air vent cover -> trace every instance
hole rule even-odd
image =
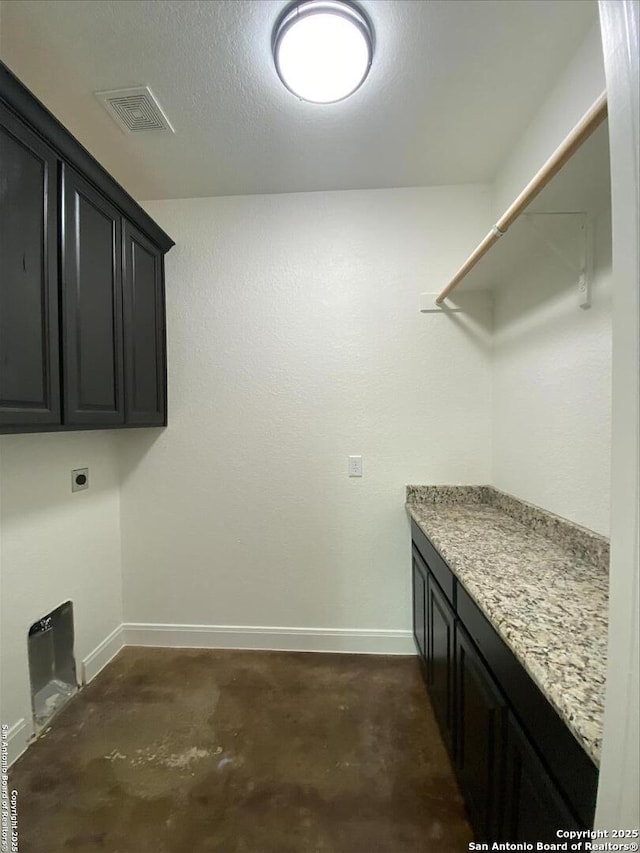
[[[175,132],[151,90],[148,86],[96,92],[95,95],[125,133],[137,133],[153,131],[166,131]]]

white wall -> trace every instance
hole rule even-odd
[[[606,87],[599,26],[597,22],[591,29],[581,47],[568,63],[567,67],[535,114],[526,130],[495,178],[492,186],[494,214],[496,219],[500,216],[575,125]]]
[[[487,329],[470,319],[419,314],[418,293],[437,289],[472,246],[489,214],[489,193],[480,187],[337,192],[152,202],[145,206],[178,243],[167,257],[170,427],[157,435],[123,436],[122,522],[125,616],[127,622],[408,630],[410,619],[408,524],[403,507],[405,483],[486,482],[490,471],[490,384]],[[345,472],[348,454],[364,456],[364,478],[349,479]],[[480,298],[480,321],[489,324],[488,300]]]
[[[592,308],[584,310],[577,305],[577,275],[560,263],[553,252],[544,250],[495,293],[494,309],[493,394],[493,483],[499,488],[608,536],[610,519],[611,367],[611,220],[605,211],[596,221],[596,266],[592,289]]]
[[[30,625],[66,600],[73,600],[75,625],[75,653],[78,666],[122,621],[122,601],[118,465],[114,434],[105,432],[8,436],[0,437],[1,620],[2,722],[13,727],[24,719],[26,726],[11,745],[13,754],[19,751],[32,731],[32,719],[27,650],[27,633]],[[71,469],[90,467],[90,489],[71,493]]]
[[[611,419],[611,238],[610,203],[605,197],[596,220],[595,265],[592,308],[584,311],[577,306],[577,274],[571,273],[541,241],[538,250],[496,291],[494,309],[493,400],[493,485],[606,535],[609,531]],[[595,28],[538,113],[494,184],[494,213],[498,218],[605,87],[599,30]],[[551,229],[550,237],[561,240]]]
[[[33,731],[27,651],[27,632],[32,623],[66,600],[73,600],[75,625],[75,653],[79,678],[83,662],[122,622],[122,586],[118,452],[114,433],[97,431],[60,434],[0,436],[0,721],[10,727],[9,760],[20,754]],[[71,469],[90,467],[90,489],[71,494]]]

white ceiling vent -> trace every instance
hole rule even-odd
[[[116,90],[95,92],[94,94],[125,133],[137,133],[153,131],[164,131],[175,132],[172,126],[149,87],[143,86]]]

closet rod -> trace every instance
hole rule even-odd
[[[441,305],[444,300],[507,230],[525,209],[607,117],[607,97],[604,91],[522,191],[457,272],[449,283],[437,296],[436,304]]]

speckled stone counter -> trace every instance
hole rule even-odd
[[[601,744],[606,666],[609,544],[606,538],[487,486],[407,486],[407,510],[437,550],[593,760],[599,765]]]

